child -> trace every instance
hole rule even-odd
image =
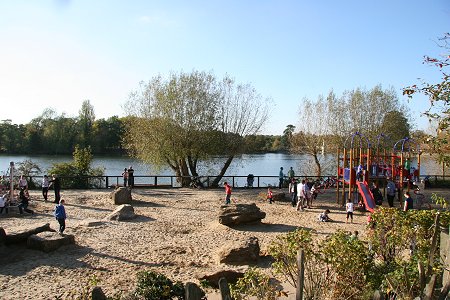
[[[270,204],[272,204],[273,198],[273,194],[271,188],[272,187],[268,187],[267,198],[268,199]]]
[[[353,223],[353,217],[354,205],[351,199],[350,198],[347,200],[346,207],[346,214],[347,212],[346,219],[346,223],[348,223],[349,216],[351,219],[351,223]]]
[[[64,204],[65,203],[64,199],[61,199],[58,205],[55,206],[54,215],[60,226],[59,233],[62,236],[65,229],[65,222],[66,216]]]
[[[328,215],[330,212],[330,210],[328,209],[326,210],[322,213],[319,216],[319,221],[323,222],[327,222],[331,221],[331,220]]]
[[[5,194],[2,196],[0,196],[0,214],[2,213],[5,208],[5,212],[7,215],[8,211],[8,200],[7,196],[9,195]]]
[[[20,215],[21,214],[23,214],[23,210],[25,210],[25,212],[32,214],[35,212],[29,209],[28,210],[29,200],[29,196],[27,191],[22,189],[21,189],[19,193],[19,198],[21,201],[19,205],[18,206]]]
[[[226,195],[226,202],[225,204],[227,205],[231,203],[231,194],[232,190],[230,185],[226,182],[224,182],[224,186]]]

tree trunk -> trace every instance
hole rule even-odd
[[[227,159],[218,176],[214,178],[213,182],[211,183],[211,187],[218,187],[218,185],[220,181],[223,177],[226,171],[230,165],[233,159],[234,159],[234,155],[230,155]]]
[[[49,223],[39,227],[34,228],[24,232],[13,234],[6,234],[4,242],[7,244],[26,243],[27,240],[29,236],[46,231],[55,232],[55,230],[51,229]]]
[[[321,175],[321,166],[318,156],[317,152],[314,152],[313,155],[314,159],[317,169],[316,176],[320,177]]]

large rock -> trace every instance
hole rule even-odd
[[[285,192],[278,192],[274,190],[273,191],[273,201],[278,202],[276,201],[281,202],[286,201],[291,199],[287,197]],[[267,198],[267,192],[260,192],[258,195],[259,198],[264,201],[268,201]]]
[[[128,204],[125,204],[121,205],[114,211],[104,219],[107,220],[114,220],[121,221],[134,219],[136,216],[134,212],[134,208],[130,205]]]
[[[64,245],[75,244],[75,239],[73,235],[65,235],[61,236],[57,233],[53,232],[42,232],[37,234],[29,236],[27,242],[27,248],[38,250],[45,252],[50,252],[55,250]]]
[[[206,281],[211,287],[215,288],[219,288],[219,284],[218,283],[219,281],[222,277],[226,279],[228,283],[232,284],[236,283],[238,279],[244,276],[244,272],[237,271],[235,270],[222,270],[214,273],[206,274],[198,279],[202,281]]]
[[[243,242],[239,242],[230,244],[221,248],[218,252],[219,262],[232,265],[252,265],[258,263],[260,248],[259,243],[257,237],[250,237],[249,239]]]
[[[112,191],[110,196],[113,201],[115,205],[130,204],[132,203],[131,188],[127,187],[118,187],[120,188],[116,188],[113,192]]]
[[[241,224],[250,223],[260,222],[266,215],[266,213],[261,211],[256,205],[255,202],[251,204],[233,204],[221,206],[221,211],[219,217],[219,222],[224,225],[230,226],[231,225],[237,225]]]

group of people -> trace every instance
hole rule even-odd
[[[131,165],[128,169],[126,168],[124,168],[124,172],[122,173],[123,181],[123,186],[126,187],[128,186],[132,188],[133,186],[134,188],[134,170]]]

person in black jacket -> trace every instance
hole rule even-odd
[[[59,204],[61,198],[60,193],[61,189],[61,185],[59,177],[55,174],[52,175],[52,179],[50,182],[50,186],[53,186],[54,191],[55,195],[55,198],[54,203]]]

